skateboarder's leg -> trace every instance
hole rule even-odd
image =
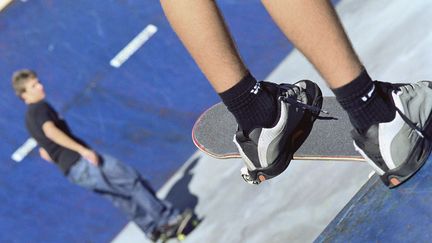
[[[285,169],[296,147],[303,142],[313,124],[314,119],[303,119],[306,115],[306,110],[320,108],[321,102],[321,93],[318,87],[311,82],[302,82],[294,86],[287,85],[283,87],[274,84],[259,82],[249,73],[247,67],[243,63],[215,1],[199,1],[183,0],[179,1],[161,0],[164,11],[173,28],[196,62],[215,89],[228,109],[235,117],[239,126],[239,130],[236,134],[235,141],[246,163],[248,169],[255,172],[252,177],[256,178],[261,168],[274,167],[268,169],[265,173],[267,178],[277,175]],[[305,110],[298,109],[298,104],[287,105],[286,99],[280,99],[284,94],[294,103],[301,103],[295,100],[300,96],[305,98],[302,102],[306,103]],[[296,130],[298,137],[292,138]],[[259,140],[261,147],[257,146]],[[292,145],[292,149],[286,148]]]
[[[179,1],[161,0],[164,11],[173,28],[205,75],[218,93],[230,112],[234,115],[239,125],[239,130],[236,134],[235,141],[250,171],[255,171],[253,177],[255,178],[259,169],[274,166],[266,172],[266,179],[283,172],[289,162],[296,147],[303,142],[313,124],[314,119],[303,119],[306,115],[305,110],[320,108],[321,102],[321,93],[318,87],[311,82],[302,82],[294,86],[285,85],[283,89],[278,85],[262,82],[258,83],[242,61],[231,36],[215,1],[199,1],[183,0]],[[297,109],[298,104],[287,105],[286,99],[279,99],[285,94],[293,103],[299,103],[294,97],[305,97],[304,103],[310,106],[301,106],[306,109]],[[292,138],[296,131],[300,131],[297,138]],[[261,147],[257,146],[259,140]],[[292,149],[286,148],[292,145]]]
[[[234,42],[231,36],[215,1],[210,1],[206,0],[202,1],[180,0],[182,1],[161,0],[162,7],[172,27],[201,70],[217,92],[221,93],[232,87],[242,79],[248,72],[237,50]]]
[[[389,177],[382,172],[408,163],[403,162],[399,163],[384,161],[380,149],[396,150],[377,143],[381,138],[377,135],[373,138],[366,136],[370,133],[378,134],[378,132],[369,130],[378,124],[398,121],[398,117],[391,93],[399,88],[381,83],[373,82],[357,57],[332,6],[328,0],[263,0],[264,4],[276,22],[288,38],[292,40],[295,46],[304,53],[326,80],[334,92],[338,101],[347,112],[351,122],[355,128],[353,137],[364,156],[376,167],[385,166],[376,171],[388,180],[382,179],[388,184]],[[229,69],[232,59],[237,64],[242,63],[240,59],[216,6],[213,1],[202,1],[194,8],[188,8],[195,4],[186,0],[182,1],[166,1],[161,1],[165,7],[165,11],[175,29],[203,71],[215,87],[219,91],[222,99],[236,118],[241,128],[242,134],[237,133],[235,141],[250,170],[254,170],[257,164],[249,161],[250,156],[246,156],[248,148],[241,146],[250,142],[246,139],[252,137],[254,125],[268,127],[271,120],[275,120],[273,116],[261,116],[267,118],[257,122],[249,118],[260,117],[255,115],[250,116],[255,109],[247,109],[245,104],[249,104],[252,96],[248,91],[254,83],[253,77],[244,78],[239,82],[232,80],[236,84],[230,88],[226,85],[220,90],[216,84],[224,83],[221,79],[224,74],[217,78],[218,67],[223,66],[222,70]],[[398,146],[410,147],[418,141],[403,135],[403,130],[394,129],[386,135],[397,139],[402,142]],[[422,130],[414,128],[416,124],[427,125],[430,111],[426,108],[421,113],[427,114],[426,120],[419,116],[415,117],[404,117],[404,122],[408,121],[411,130]],[[206,19],[198,11],[213,17],[210,21],[202,21],[201,27],[194,30],[190,29],[188,24],[195,27],[192,22],[197,19]],[[429,89],[428,85],[419,85],[417,89],[406,89],[408,97],[412,94],[420,94],[422,89]],[[263,110],[257,114],[278,114],[271,108],[270,102],[266,102]],[[413,153],[414,149],[409,149],[401,158],[419,157],[421,152]],[[220,51],[213,59],[209,55],[214,52],[202,51],[204,47]],[[412,174],[408,169],[404,169],[399,176],[401,180]],[[234,66],[228,74],[244,70],[244,65]],[[269,164],[261,156],[259,166],[265,167]],[[405,97],[403,101],[407,107],[410,99]],[[217,33],[225,33],[222,38],[217,38]],[[421,150],[431,151],[425,144]],[[291,126],[294,119],[288,116]],[[264,154],[268,157],[267,153],[258,152],[258,156]],[[417,169],[418,165],[407,166]],[[252,149],[250,154],[255,154],[256,150]],[[390,144],[395,144],[392,139],[384,139],[391,140]],[[418,95],[422,97],[430,97],[426,95]],[[378,158],[373,161],[369,157]],[[250,93],[255,93],[253,88]],[[259,85],[256,90],[260,90]]]
[[[347,111],[351,122],[355,128],[352,133],[355,145],[360,152],[380,175],[386,185],[391,187],[398,185],[409,177],[421,167],[431,149],[430,141],[421,137],[420,133],[428,133],[429,118],[432,108],[432,94],[431,83],[421,83],[399,87],[395,85],[373,82],[362,66],[354,51],[332,6],[328,0],[262,0],[275,21],[286,35],[317,69],[328,83],[342,107]]]
[[[355,53],[334,9],[329,0],[262,0],[262,2],[273,19],[286,36],[295,46],[299,50],[304,54],[320,73],[322,77],[326,80],[331,88],[338,88],[348,83],[360,74],[362,68],[362,64]]]
[[[233,39],[215,1],[198,1],[184,0],[180,1],[162,0],[161,3],[165,13],[171,25],[201,70],[232,113],[238,122],[245,130],[249,130],[255,126],[270,126],[276,118],[276,111],[275,98],[270,96],[266,92],[262,92],[256,95],[250,93],[257,82],[253,76],[249,73],[239,54]]]
[[[330,1],[326,0],[263,0],[263,3],[276,23],[284,33],[315,67],[327,82],[334,92],[338,100],[347,111],[354,126],[359,129],[363,129],[368,128],[372,124],[391,120],[395,113],[394,109],[389,109],[387,104],[378,96],[373,96],[370,102],[362,104],[358,104],[356,100],[368,94],[373,86],[373,82],[364,69],[352,46]]]

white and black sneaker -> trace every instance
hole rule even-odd
[[[406,181],[420,169],[427,159],[432,149],[431,134],[432,136],[432,118],[431,114],[432,108],[432,82],[428,81],[423,81],[411,84],[393,84],[375,81],[375,88],[392,101],[396,111],[395,117],[392,121],[373,125],[365,131],[353,130],[351,133],[355,147],[380,176],[385,185],[391,188],[395,187]]]
[[[182,213],[173,218],[166,224],[160,227],[159,232],[159,234],[156,240],[152,239],[155,242],[167,242],[169,239],[178,237],[183,231],[187,225],[194,215],[193,211],[189,209],[185,209]]]
[[[234,137],[234,141],[246,165],[241,171],[242,176],[249,184],[258,184],[265,180],[272,178],[282,173],[288,166],[294,154],[303,143],[309,134],[315,121],[321,110],[323,100],[321,91],[318,85],[308,80],[303,80],[293,84],[278,84],[260,81],[260,87],[263,91],[271,93],[277,97],[277,114],[275,123],[270,128],[260,127],[253,129],[247,134],[239,127]]]

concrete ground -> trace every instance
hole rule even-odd
[[[183,242],[312,242],[367,180],[371,170],[366,163],[348,162],[293,161],[288,170],[280,176],[258,186],[252,186],[243,182],[238,172],[242,164],[241,160],[216,160],[197,151],[178,172],[159,192],[160,197],[166,197],[182,207],[191,206],[203,220],[196,230]],[[382,0],[341,0],[337,9],[357,52],[374,79],[396,82],[409,82],[432,77],[432,53],[429,48],[432,44],[432,23],[429,19],[432,14],[432,1],[413,1],[395,0],[390,2]],[[268,78],[268,80],[293,82],[299,79],[307,78],[320,83],[325,95],[332,95],[319,76],[301,54],[294,51],[280,64]],[[143,234],[131,223],[111,242],[118,243],[146,242]]]

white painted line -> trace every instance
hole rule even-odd
[[[157,27],[151,24],[147,26],[125,47],[110,61],[110,65],[116,68],[118,68],[132,55],[147,41],[157,32]]]
[[[37,145],[37,141],[32,138],[30,138],[12,154],[11,158],[16,162],[21,162]]]
[[[0,0],[0,12],[2,10],[13,1],[11,0]]]

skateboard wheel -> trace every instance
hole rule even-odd
[[[180,234],[177,236],[178,240],[182,241],[185,240],[186,236],[184,234]]]

